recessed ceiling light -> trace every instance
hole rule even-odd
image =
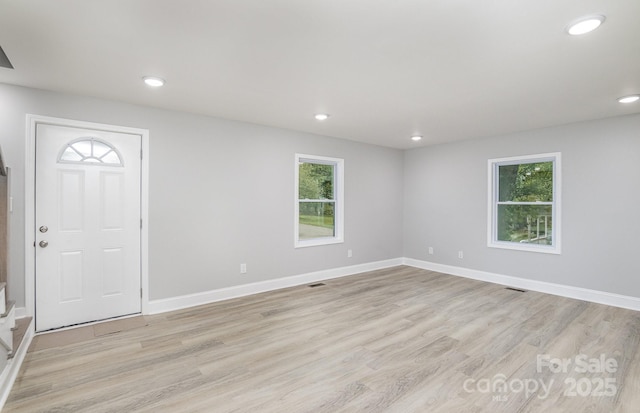
[[[319,113],[314,115],[315,119],[319,121],[323,121],[328,119],[330,115],[328,114],[323,113]]]
[[[160,87],[164,85],[165,83],[164,79],[157,77],[149,76],[145,76],[144,78],[143,76],[143,80],[148,86],[155,87]]]
[[[411,140],[415,141],[419,141],[422,140],[422,136],[418,135],[415,135],[411,137]]]
[[[637,101],[640,100],[640,95],[628,95],[630,96],[626,96],[618,98],[618,102],[621,103],[632,103]]]
[[[580,35],[588,33],[594,30],[600,26],[605,20],[605,16],[601,15],[589,15],[581,18],[573,22],[567,26],[566,30],[568,34],[573,35]]]

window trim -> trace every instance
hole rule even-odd
[[[75,139],[70,141],[61,148],[58,155],[57,162],[67,164],[73,164],[92,165],[114,167],[124,167],[124,161],[121,153],[117,148],[105,140],[95,137],[88,136]],[[93,143],[97,142],[111,148],[100,158],[98,158],[92,155],[90,156],[85,156],[72,146],[81,142],[90,142],[92,147],[92,153],[93,151]],[[76,161],[64,160],[62,158],[68,149],[70,149],[77,153],[82,159]],[[101,158],[110,152],[114,152],[118,159],[118,163],[105,163]],[[99,160],[99,162],[88,162],[87,159],[93,159],[91,158]]]
[[[488,207],[487,230],[487,243],[488,247],[495,248],[555,254],[561,254],[561,152],[539,154],[490,159],[488,161]],[[549,162],[553,162],[553,191],[552,214],[553,227],[552,228],[552,245],[547,245],[520,243],[497,240],[497,216],[498,194],[498,166],[532,163],[543,162]]]
[[[344,243],[344,159],[296,153],[294,165],[294,247],[297,248]],[[298,199],[299,193],[299,163],[307,161],[313,163],[332,165],[334,166],[334,206],[334,236],[302,240],[299,239],[299,206],[300,200]]]

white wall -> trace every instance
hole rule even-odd
[[[501,136],[421,148],[405,152],[404,257],[493,273],[626,295],[640,298],[640,263],[638,252],[640,229],[640,115],[632,115]],[[556,255],[487,248],[487,159],[552,152],[562,152],[562,255]],[[434,247],[435,255],[428,255],[428,246]],[[459,250],[464,252],[463,260],[456,258]]]
[[[24,305],[24,207],[25,114],[32,114],[146,129],[150,130],[150,233],[150,299],[154,300],[327,269],[400,257],[402,253],[402,195],[403,151],[320,136],[195,115],[0,84],[0,142],[8,165],[12,167],[14,207],[12,216],[10,285],[12,297],[20,307]],[[293,230],[294,156],[296,152],[343,158],[345,162],[345,244],[293,249]],[[239,274],[239,263],[247,263],[248,274]],[[353,258],[347,258],[347,249],[353,249]]]

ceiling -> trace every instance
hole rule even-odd
[[[615,98],[640,92],[640,0],[631,0],[245,0],[0,0],[0,43],[15,69],[0,68],[0,82],[190,112],[371,143],[396,148],[406,148],[507,133],[640,112],[640,103],[621,105]],[[594,13],[607,15],[604,25],[585,36],[569,36],[564,29],[571,20]],[[140,80],[146,74],[166,79],[165,87],[152,89]],[[314,113],[326,112],[332,116],[324,122],[315,121]],[[425,136],[417,143],[409,139],[413,133]]]

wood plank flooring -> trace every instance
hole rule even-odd
[[[29,352],[5,407],[4,412],[350,412],[546,412],[640,412],[640,313],[533,292],[515,292],[500,286],[403,266],[327,281],[320,287],[301,286],[217,303],[180,311],[145,317],[147,326],[99,337],[87,341]]]

